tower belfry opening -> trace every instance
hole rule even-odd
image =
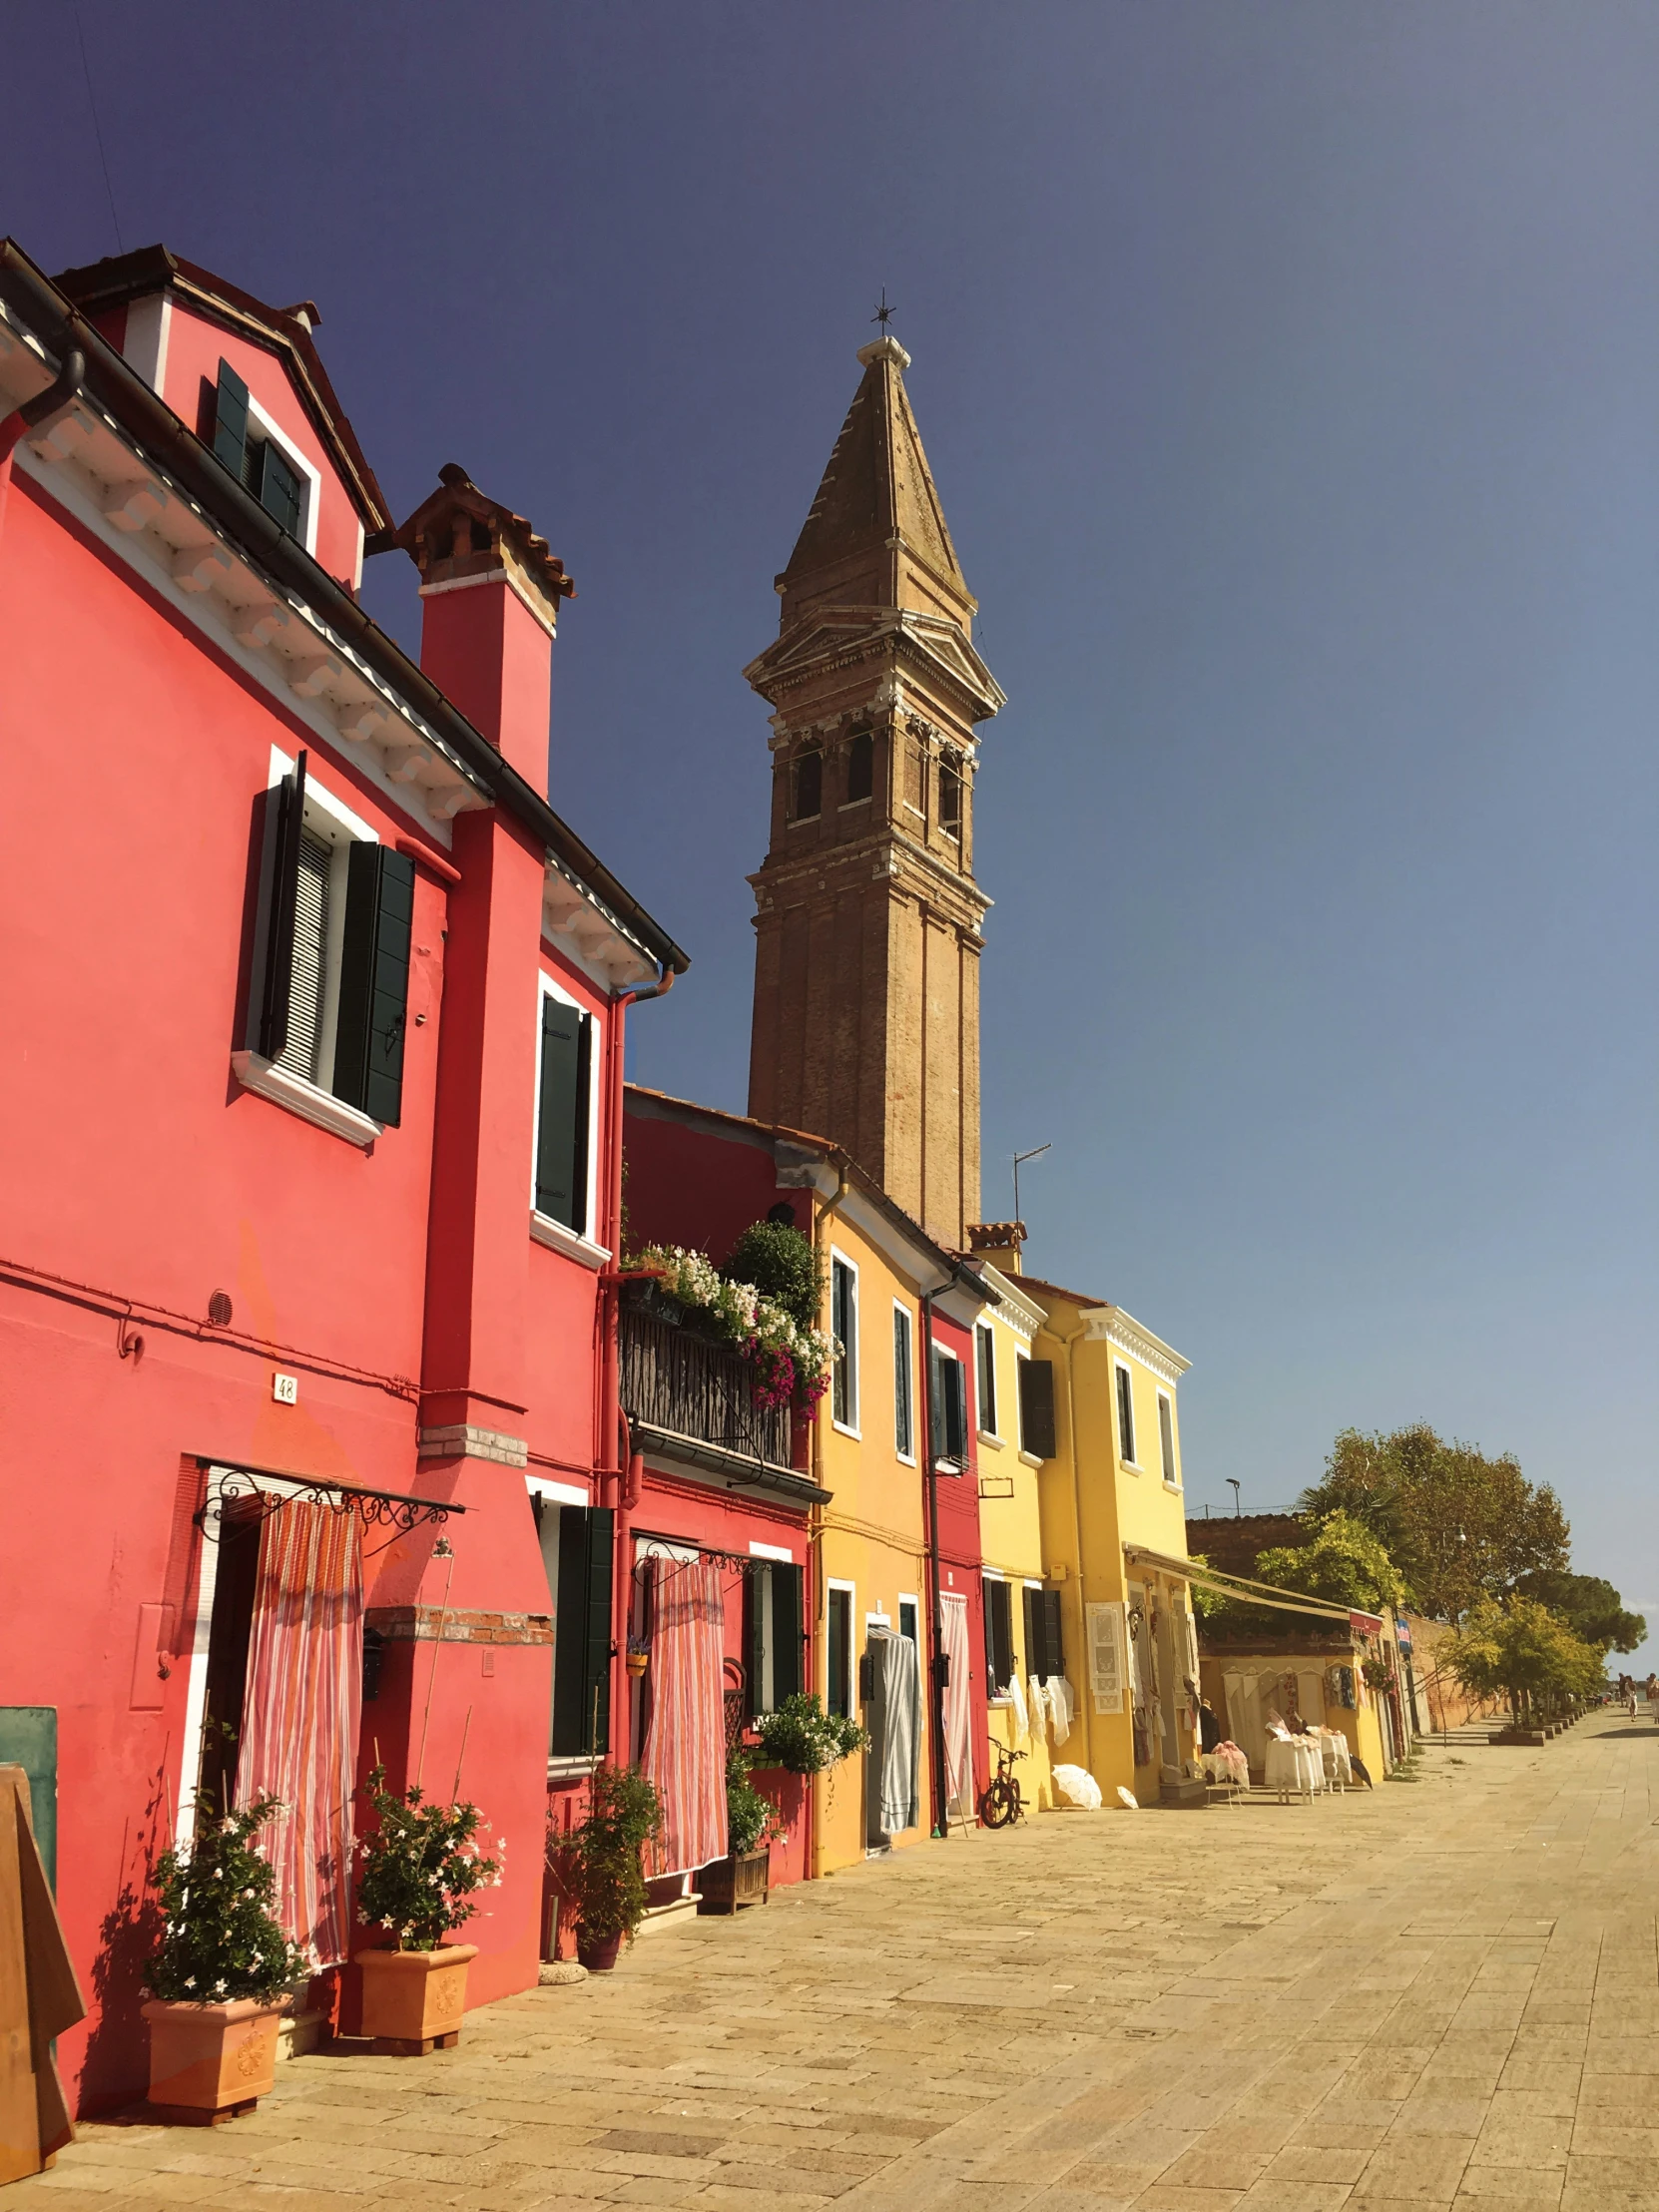
[[[975,602],[958,563],[902,379],[911,357],[886,333],[858,350],[862,377],[788,565],[779,577],[780,637],[744,673],[772,707],[773,801],[769,853],[755,876],[757,948],[749,1111],[760,1118],[832,1136],[941,1242],[956,1250],[979,1210],[979,958],[987,900],[973,876],[973,791],[978,755],[975,728],[996,714],[1005,698],[971,643]]]

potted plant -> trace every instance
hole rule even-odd
[[[797,1692],[788,1697],[775,1711],[759,1716],[755,1723],[761,1754],[754,1764],[780,1767],[799,1775],[809,1776],[830,1769],[857,1752],[867,1749],[870,1741],[867,1731],[849,1716],[828,1714],[817,1693]]]
[[[767,1902],[770,1870],[770,1844],[784,1829],[779,1809],[755,1787],[750,1778],[760,1756],[738,1743],[729,1750],[726,1775],[729,1843],[729,1855],[702,1868],[699,1875],[700,1913],[725,1912],[735,1916],[740,1906]]]
[[[191,1846],[176,1845],[159,1860],[154,1884],[166,1931],[145,1976],[150,1996],[143,2009],[150,2026],[150,2106],[163,2116],[210,2125],[250,2110],[273,2085],[279,2015],[288,2000],[287,1984],[304,1970],[305,1960],[272,1916],[276,1871],[251,1839],[281,1809],[277,1800],[266,1796],[241,1812],[201,1822]]]
[[[390,1933],[391,1946],[356,1952],[354,1961],[362,1970],[362,2032],[386,2053],[418,2055],[456,2043],[464,2011],[467,1970],[478,1946],[444,1939],[477,1913],[470,1895],[484,1884],[501,1885],[500,1860],[483,1857],[475,1838],[483,1815],[473,1804],[428,1802],[417,1784],[400,1793],[386,1788],[384,1766],[375,1764],[365,1789],[380,1826],[360,1843],[359,1918]]]
[[[578,1959],[592,1971],[612,1970],[623,1941],[631,1942],[647,1909],[647,1892],[640,1862],[641,1847],[662,1830],[662,1808],[654,1785],[635,1767],[600,1767],[591,1775],[588,1811],[569,1839],[577,1919]]]

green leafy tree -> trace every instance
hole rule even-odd
[[[1382,1540],[1365,1523],[1340,1509],[1329,1512],[1317,1525],[1309,1541],[1301,1546],[1272,1547],[1257,1554],[1256,1579],[1338,1605],[1374,1614],[1391,1611],[1401,1603],[1405,1586]]]
[[[358,1845],[362,1863],[357,1900],[361,1920],[392,1932],[394,1949],[431,1950],[442,1946],[446,1936],[476,1914],[470,1895],[485,1884],[500,1887],[500,1861],[483,1857],[475,1839],[482,1816],[474,1804],[427,1802],[416,1784],[401,1793],[386,1789],[384,1765],[373,1767],[365,1789],[380,1826]],[[505,1838],[496,1847],[504,1854]]]
[[[1312,1521],[1341,1510],[1373,1531],[1404,1578],[1408,1600],[1429,1616],[1457,1621],[1485,1597],[1502,1598],[1532,1574],[1566,1570],[1570,1528],[1551,1487],[1528,1482],[1513,1454],[1488,1456],[1470,1444],[1444,1441],[1424,1422],[1383,1435],[1345,1429],[1336,1439],[1323,1480],[1304,1493],[1298,1508]]]
[[[721,1271],[728,1280],[753,1286],[776,1304],[782,1307],[803,1330],[816,1329],[823,1303],[824,1287],[821,1259],[811,1240],[793,1225],[760,1220],[743,1233]]]
[[[1553,1569],[1526,1575],[1519,1586],[1523,1595],[1534,1598],[1565,1619],[1578,1639],[1602,1652],[1631,1653],[1647,1640],[1646,1618],[1625,1608],[1619,1591],[1607,1580]]]
[[[1532,1598],[1517,1595],[1500,1604],[1490,1597],[1478,1600],[1443,1654],[1443,1661],[1466,1690],[1479,1695],[1505,1694],[1517,1721],[1528,1721],[1537,1709],[1557,1710],[1573,1699],[1589,1695],[1603,1680],[1603,1654],[1576,1637],[1566,1621]]]
[[[193,1843],[164,1852],[157,1864],[154,1887],[165,1924],[165,1936],[145,1973],[152,1995],[165,2001],[217,2003],[249,1998],[271,2001],[306,1968],[302,1952],[286,1936],[273,1915],[276,1871],[252,1839],[280,1809],[279,1801],[267,1795],[246,1809],[200,1825]]]

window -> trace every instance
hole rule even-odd
[[[1045,1681],[1065,1673],[1061,1632],[1060,1592],[1027,1587],[1024,1592],[1026,1666],[1028,1673]]]
[[[965,1375],[962,1362],[935,1345],[932,1349],[933,1377],[932,1403],[932,1452],[935,1460],[952,1462],[954,1471],[964,1471],[968,1462],[967,1417]]]
[[[857,1426],[857,1308],[856,1269],[848,1262],[835,1255],[831,1260],[831,1305],[830,1328],[836,1347],[833,1358],[831,1388],[831,1415],[837,1425],[855,1433]]]
[[[1020,1434],[1021,1449],[1035,1457],[1047,1459],[1056,1456],[1053,1369],[1051,1362],[1022,1358],[1018,1364]]]
[[[590,1107],[592,1080],[592,1017],[544,986],[541,993],[540,1065],[536,1131],[534,1208],[538,1214],[584,1238],[589,1231]]]
[[[612,1617],[614,1514],[610,1509],[560,1503],[536,1491],[531,1499],[555,1622],[551,1750],[552,1757],[601,1757],[608,1751]]]
[[[1008,1584],[999,1578],[985,1577],[983,1583],[987,1692],[993,1698],[1005,1695],[1014,1671],[1012,1632],[1011,1594]]]
[[[1119,1364],[1116,1368],[1116,1390],[1119,1432],[1120,1456],[1126,1463],[1136,1464],[1136,1456],[1131,1371]]]
[[[827,1663],[826,1710],[832,1715],[843,1718],[850,1715],[852,1707],[851,1671],[852,1637],[851,1633],[853,1590],[851,1586],[830,1584],[827,1592]]]
[[[791,769],[790,818],[798,822],[817,818],[822,812],[823,758],[821,750],[813,750],[797,755]]]
[[[913,1330],[909,1310],[895,1304],[893,1317],[894,1394],[894,1444],[897,1455],[906,1460],[913,1460],[915,1447],[913,1394],[914,1386]]]
[[[997,1433],[997,1419],[994,1335],[990,1325],[978,1324],[975,1330],[977,1400],[977,1423],[981,1432],[994,1437]]]
[[[917,1599],[913,1597],[900,1596],[897,1603],[898,1623],[898,1632],[919,1649],[919,1607]]]
[[[224,359],[220,360],[212,429],[212,443],[216,456],[288,534],[304,542],[307,484],[293,459],[259,419],[244,381]]]
[[[744,1577],[746,1691],[750,1716],[769,1713],[804,1687],[802,1662],[804,1569],[792,1563],[780,1561],[754,1565]]]
[[[1172,1400],[1164,1393],[1159,1391],[1158,1397],[1162,1470],[1164,1482],[1173,1487],[1178,1481],[1174,1441]]]
[[[848,747],[845,804],[850,805],[869,800],[873,789],[873,738],[869,731],[853,734]]]
[[[938,820],[940,828],[950,834],[960,834],[962,815],[962,780],[959,767],[952,758],[941,758],[938,773]]]
[[[414,887],[414,861],[375,840],[369,828],[307,779],[308,757],[304,752],[262,798],[261,871],[249,1005],[248,1052],[258,1057],[249,1065],[239,1058],[238,1073],[252,1087],[263,1088],[261,1063],[279,1068],[318,1094],[328,1094],[380,1126],[397,1126],[400,1107]],[[267,1093],[308,1111],[289,1089]]]

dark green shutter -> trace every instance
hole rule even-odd
[[[1061,1629],[1061,1599],[1058,1591],[1045,1591],[1040,1594],[1042,1629],[1043,1678],[1063,1675],[1065,1670]]]
[[[567,1505],[560,1507],[558,1594],[556,1600],[552,1745],[553,1756],[603,1755],[608,1749],[609,1731],[614,1511]]]
[[[586,1233],[590,1018],[551,994],[543,994],[539,1114],[536,1165],[536,1211],[580,1235]]]
[[[254,1048],[267,1059],[276,1060],[287,1044],[307,753],[300,752],[292,773],[268,795],[268,843],[263,891],[264,935],[257,954],[263,964],[252,995],[256,1013]]]
[[[1022,1448],[1036,1457],[1047,1459],[1056,1455],[1053,1371],[1052,1364],[1046,1361],[1026,1360],[1019,1363],[1020,1439]]]
[[[603,1757],[609,1750],[610,1691],[612,1638],[614,1510],[597,1507],[588,1512],[588,1575],[583,1719],[586,1738],[584,1750]]]
[[[965,1375],[961,1362],[934,1347],[933,1455],[966,1465],[967,1453]]]
[[[239,482],[244,482],[247,462],[247,440],[249,401],[248,386],[223,358],[219,365],[213,446],[216,456]]]
[[[982,1583],[987,1676],[991,1695],[1004,1691],[1013,1672],[1011,1629],[1011,1594],[1005,1582],[991,1578],[983,1578]]]
[[[753,1718],[764,1709],[761,1701],[764,1681],[764,1640],[763,1631],[764,1609],[760,1585],[767,1570],[757,1566],[743,1576],[743,1606],[742,1643],[745,1671],[745,1717]]]
[[[1042,1645],[1041,1592],[1027,1587],[1023,1590],[1024,1668],[1026,1673],[1041,1676],[1042,1670],[1040,1663]]]
[[[803,1640],[804,1591],[804,1568],[780,1562],[771,1567],[773,1635],[773,1683],[775,1707],[805,1688]]]
[[[300,478],[285,456],[268,440],[264,448],[263,480],[258,495],[263,505],[290,536],[298,537],[301,509]]]
[[[406,1024],[414,882],[414,860],[384,845],[358,841],[349,848],[333,1079],[334,1094],[384,1126],[398,1126]]]

